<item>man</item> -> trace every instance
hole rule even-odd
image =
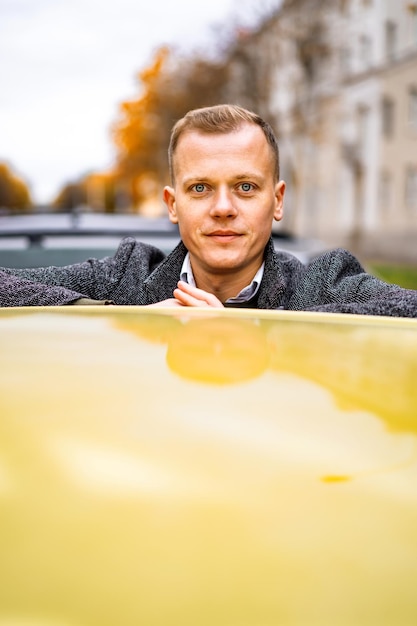
[[[173,127],[169,151],[169,160],[172,184],[164,189],[164,198],[171,222],[178,224],[182,242],[166,257],[157,249],[128,238],[122,241],[114,257],[100,260],[92,260],[66,267],[0,271],[0,306],[103,304],[171,306],[241,307],[271,309],[303,310],[417,317],[417,292],[387,284],[366,273],[356,259],[345,250],[334,250],[319,256],[306,266],[289,254],[275,251],[271,238],[272,221],[282,219],[285,184],[279,177],[279,159],[277,142],[269,125],[258,116],[237,106],[221,105],[191,111]]]

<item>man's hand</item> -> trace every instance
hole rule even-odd
[[[210,293],[192,286],[183,281],[179,281],[178,286],[173,293],[176,301],[182,306],[203,307],[208,307],[223,308],[223,305],[217,297]]]
[[[167,299],[157,303],[146,306],[157,307],[177,307],[181,306],[202,307],[208,307],[223,308],[223,305],[217,297],[201,289],[194,287],[183,281],[179,281],[178,286],[174,291],[174,298]]]

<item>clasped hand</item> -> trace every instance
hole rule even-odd
[[[196,287],[194,287],[183,281],[179,281],[177,287],[173,293],[174,297],[148,306],[159,307],[186,306],[197,307],[210,307],[221,308],[224,306],[217,297],[210,293]]]

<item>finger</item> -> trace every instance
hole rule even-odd
[[[203,307],[209,306],[210,307],[222,308],[223,306],[221,302],[214,295],[197,288],[186,285],[187,289],[183,290],[181,284],[174,292],[175,298],[182,304],[186,306]]]
[[[203,307],[210,306],[206,301],[195,297],[178,289],[174,289],[174,296],[179,303],[184,306]]]
[[[178,290],[181,292],[186,293],[197,301],[201,301],[206,303],[210,306],[219,307],[223,307],[223,305],[217,297],[210,293],[206,291],[190,285],[183,281],[178,281]]]
[[[192,297],[196,302],[192,302],[194,306],[198,305],[199,302],[206,304],[213,307],[224,307],[220,301],[217,297],[210,293],[206,291],[190,285],[183,281],[179,281],[178,286],[179,292],[185,293]],[[187,302],[191,302],[193,301],[187,299]]]

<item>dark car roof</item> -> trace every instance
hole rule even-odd
[[[171,223],[167,217],[153,218],[134,215],[83,213],[73,214],[40,214],[0,216],[0,267],[39,267],[53,265],[65,265],[82,261],[88,258],[101,258],[112,255],[123,237],[132,236],[139,240],[154,246],[169,254],[181,238],[177,225]],[[321,249],[321,245],[314,241],[295,237],[281,230],[273,232],[276,248],[292,253],[304,262]]]

